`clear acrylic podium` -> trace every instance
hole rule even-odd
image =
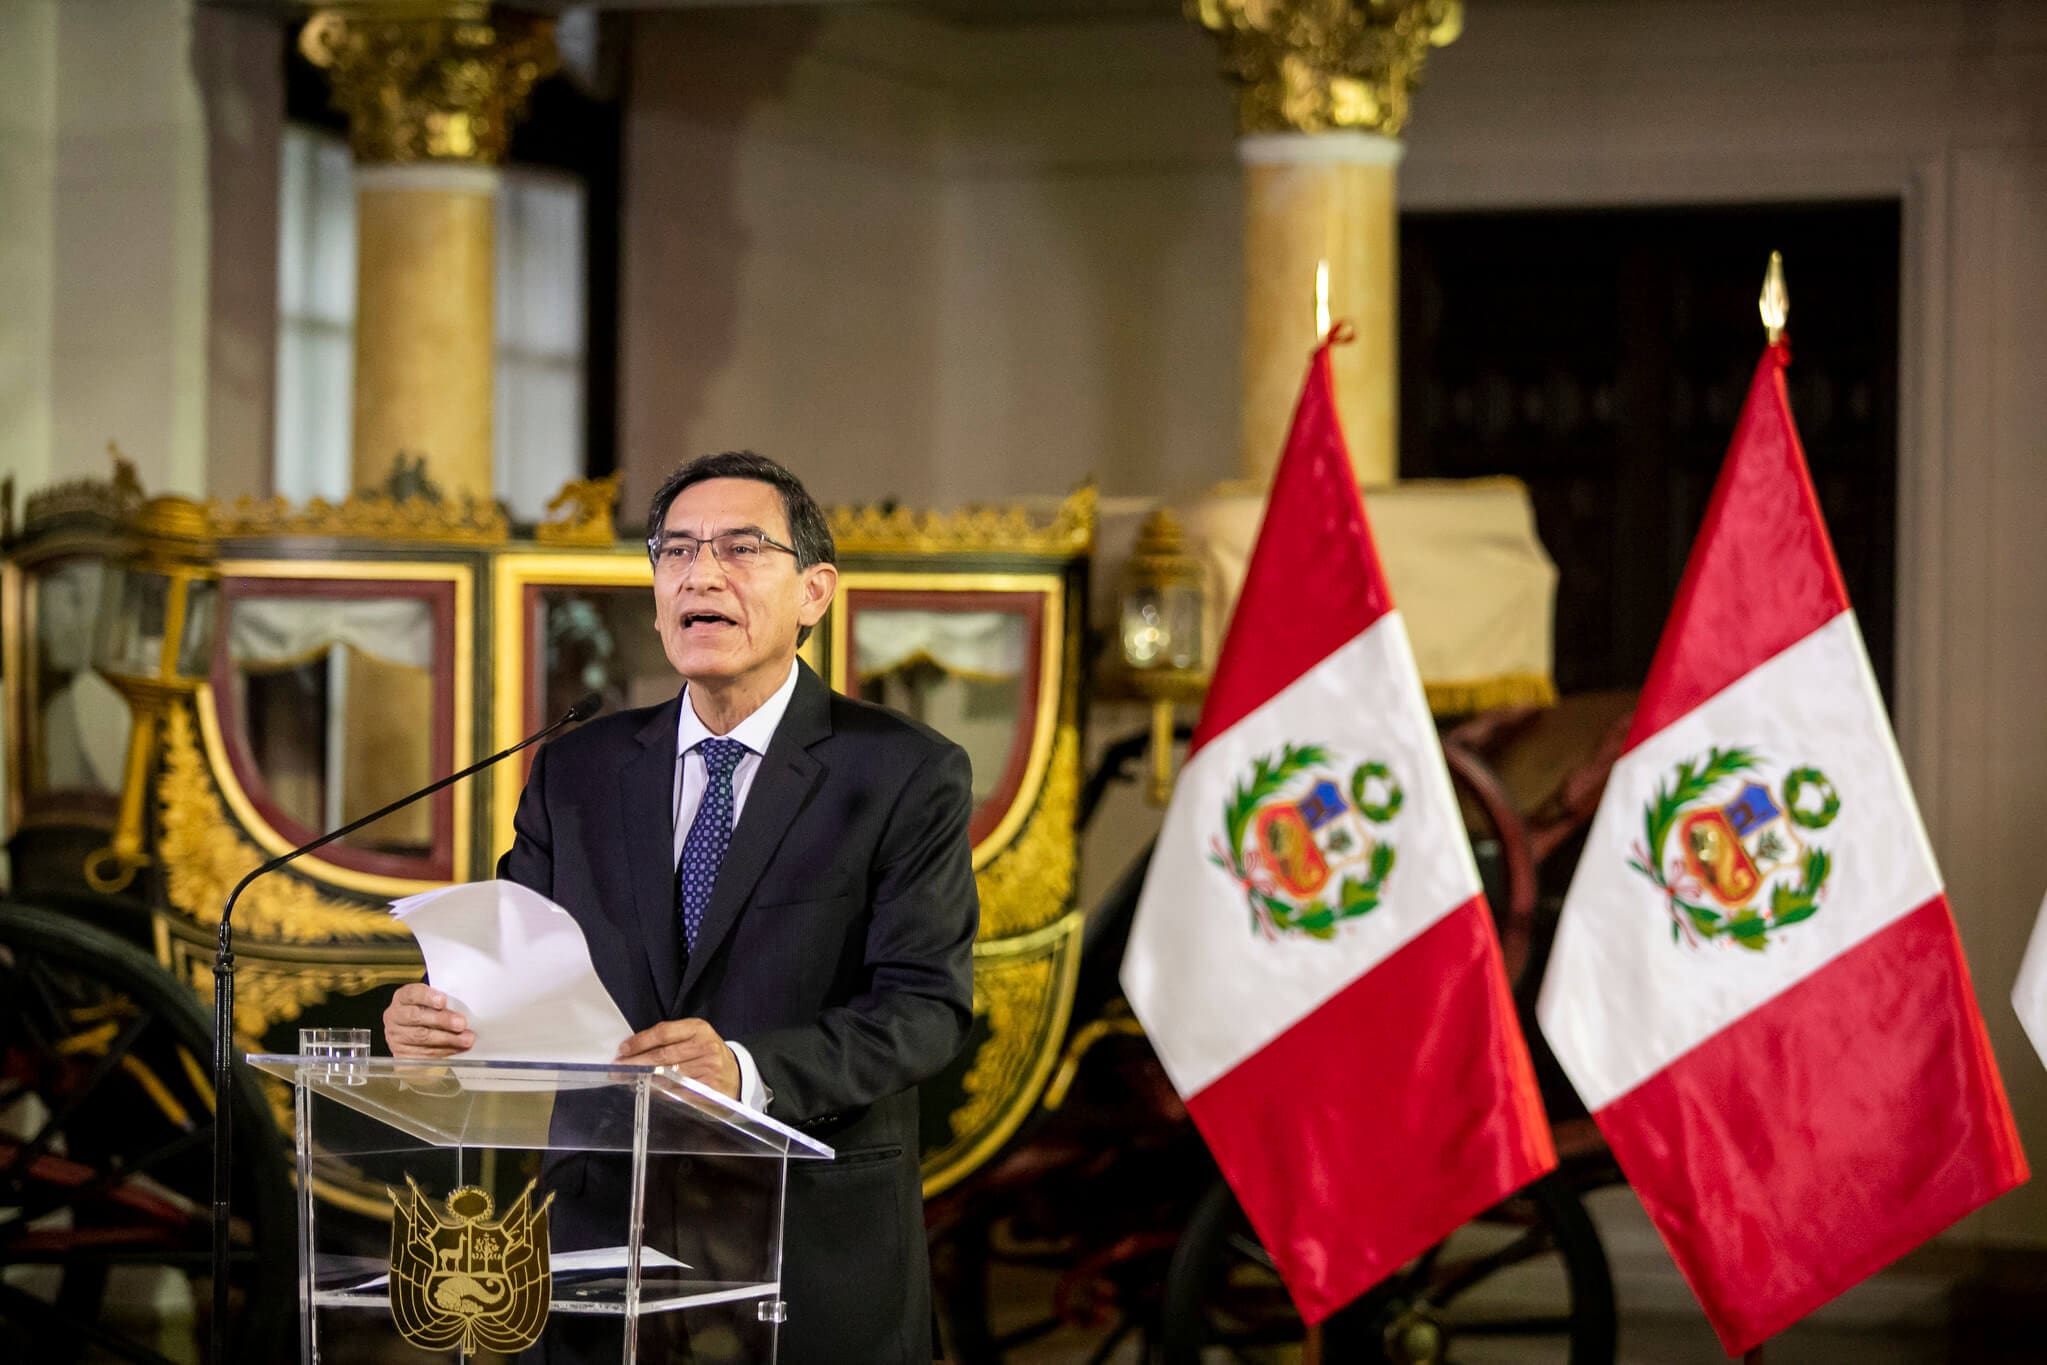
[[[780,1294],[784,1175],[791,1159],[830,1159],[832,1149],[663,1067],[251,1054],[251,1066],[290,1082],[295,1090],[302,1361],[338,1361],[725,1362],[772,1361],[786,1309]]]

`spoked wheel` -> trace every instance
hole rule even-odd
[[[1607,1365],[1615,1358],[1616,1325],[1610,1270],[1593,1226],[1577,1197],[1551,1176],[1534,1184],[1472,1221],[1316,1329],[1304,1328],[1278,1275],[1226,1185],[1218,1181],[1198,1204],[1169,1267],[1160,1337],[1165,1365],[1209,1365],[1213,1362],[1300,1362],[1305,1365],[1378,1360],[1406,1365],[1486,1365],[1495,1362]]]
[[[197,1003],[151,958],[118,938],[50,911],[0,903],[0,1357],[41,1361],[113,1360],[155,1362],[202,1353],[208,1337],[211,1296],[212,1029]],[[294,1290],[295,1213],[289,1172],[277,1130],[246,1070],[234,1090],[235,1183],[231,1235],[231,1360],[271,1360],[287,1355]]]

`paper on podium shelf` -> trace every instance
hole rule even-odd
[[[551,1251],[550,1256],[550,1273],[559,1280],[571,1280],[609,1274],[623,1274],[628,1268],[628,1250],[624,1245],[604,1248],[567,1251]],[[642,1272],[670,1269],[692,1269],[689,1265],[651,1246],[642,1246],[640,1261]],[[361,1292],[386,1287],[390,1281],[388,1271],[358,1282],[349,1277],[345,1286],[351,1292]],[[368,1261],[373,1258],[350,1258]]]
[[[456,885],[394,901],[390,911],[413,933],[424,956],[430,981],[466,1019],[477,1040],[461,1059],[579,1063],[610,1063],[632,1029],[597,976],[582,929],[566,910],[531,889],[506,881],[496,880]]]

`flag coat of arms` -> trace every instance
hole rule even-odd
[[[1315,354],[1204,710],[1153,854],[1121,975],[1132,1008],[1307,1322],[1317,1323],[1475,1215],[1556,1165],[1492,923],[1404,627],[1386,589],[1335,412],[1327,340]]]
[[[1833,554],[1790,413],[1783,377],[1789,351],[1774,343],[1762,358],[1638,705],[1627,746],[1604,791],[1561,917],[1537,1011],[1545,1035],[1731,1355],[1746,1351],[2026,1177],[2026,1168],[1938,873]]]

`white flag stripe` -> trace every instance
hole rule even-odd
[[[1540,1025],[1588,1108],[1600,1109],[1705,1040],[1936,895],[1943,888],[1851,613],[1846,611],[1628,753],[1614,769],[1566,902],[1538,1007]],[[1764,763],[1756,779],[1777,793],[1792,768],[1821,769],[1839,795],[1840,811],[1832,825],[1809,836],[1833,858],[1817,916],[1775,932],[1760,953],[1718,939],[1694,947],[1672,941],[1671,920],[1658,890],[1630,865],[1644,840],[1644,811],[1681,762],[1701,759],[1715,746],[1752,748]],[[1727,780],[1715,792],[1726,800],[1736,788]],[[1664,852],[1666,861],[1678,855],[1673,835]]]
[[[1181,775],[1153,858],[1125,957],[1122,984],[1179,1094],[1192,1097],[1481,890],[1478,877],[1400,616],[1391,611],[1197,753]],[[1397,816],[1373,832],[1395,847],[1396,861],[1377,908],[1342,925],[1333,944],[1291,933],[1273,941],[1260,936],[1234,878],[1211,861],[1211,840],[1221,843],[1226,802],[1260,757],[1277,754],[1287,743],[1328,745],[1331,772],[1347,776],[1360,762],[1382,761],[1395,773],[1405,795]],[[1195,996],[1184,984],[1196,980],[1225,983]]]
[[[2015,984],[2013,1004],[2024,1029],[2043,1062],[2047,1064],[2047,899],[2043,899],[2042,906]]]

